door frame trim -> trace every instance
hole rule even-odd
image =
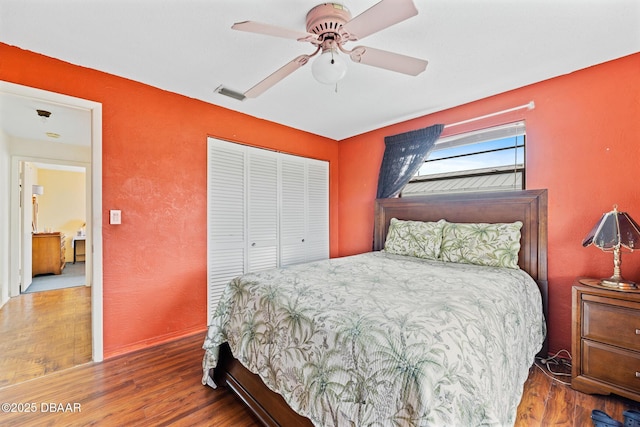
[[[97,363],[104,359],[103,332],[103,256],[102,233],[102,104],[97,102],[62,94],[8,82],[0,81],[0,92],[20,96],[39,99],[75,108],[87,109],[90,113],[91,119],[91,163],[82,165],[88,168],[86,176],[87,182],[87,205],[89,212],[87,219],[87,229],[92,235],[92,244],[88,246],[88,251],[91,257],[91,276],[92,280],[91,291],[92,349],[92,360]],[[18,242],[14,239],[19,238],[14,231],[18,224],[15,212],[19,211],[19,207],[10,207],[11,229],[8,254],[10,263],[9,290],[13,287],[17,277],[17,262],[12,262],[18,254]],[[55,163],[56,159],[39,159],[22,156],[22,160],[50,163]],[[11,188],[11,200],[17,200],[14,193],[18,192],[17,188]],[[13,162],[20,156],[11,156]],[[15,179],[12,172],[11,180]],[[68,164],[74,163],[69,160]]]

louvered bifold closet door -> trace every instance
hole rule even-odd
[[[216,308],[219,300],[228,282],[232,279],[244,273],[245,265],[246,229],[245,224],[245,201],[246,197],[245,188],[245,162],[246,152],[242,146],[237,145],[209,138],[208,143],[208,302],[208,322]]]
[[[305,234],[306,191],[305,162],[303,158],[287,155],[282,155],[281,160],[280,187],[281,191],[280,232],[280,267],[305,262],[306,258],[305,251]]]
[[[306,193],[307,203],[306,216],[307,220],[306,229],[307,229],[305,243],[306,261],[314,261],[329,258],[329,164],[325,161],[307,159],[307,189]]]
[[[248,268],[247,272],[253,272],[270,268],[278,267],[278,157],[278,153],[257,149],[248,149],[249,156],[248,179]]]
[[[329,258],[328,162],[304,158],[209,138],[208,143],[208,275],[208,321],[215,310],[227,284],[234,278],[245,273],[321,259]]]

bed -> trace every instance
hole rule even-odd
[[[213,386],[227,386],[243,400],[262,423],[268,426],[393,425],[512,425],[528,371],[537,353],[546,354],[545,324],[547,301],[547,190],[523,191],[384,199],[376,200],[373,252],[243,275],[230,282],[212,319],[204,344],[203,383]],[[518,246],[509,268],[475,264],[464,259],[454,261],[400,253],[385,249],[385,239],[397,232],[399,226],[420,224],[457,232],[470,224],[519,226]],[[459,250],[451,241],[444,238],[439,245]]]

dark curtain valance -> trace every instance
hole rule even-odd
[[[437,124],[429,127],[391,136],[385,138],[385,149],[380,170],[377,194],[377,198],[388,198],[396,196],[416,173],[431,150],[444,128],[443,124]]]

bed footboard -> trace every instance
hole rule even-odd
[[[249,408],[264,425],[269,427],[286,426],[313,426],[310,420],[294,412],[286,403],[282,396],[270,390],[259,377],[248,370],[237,360],[233,356],[227,343],[221,345],[218,367],[214,369],[214,379],[217,385],[229,387]]]

